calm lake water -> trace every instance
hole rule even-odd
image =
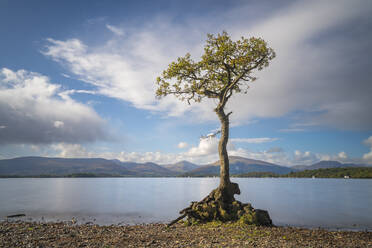
[[[3,221],[7,215],[25,213],[23,220],[44,221],[52,221],[71,220],[74,216],[80,224],[91,221],[100,224],[128,224],[158,222],[167,222],[178,217],[178,211],[188,206],[191,201],[198,201],[205,197],[211,190],[218,186],[219,178],[47,178],[41,179],[24,178],[20,179],[0,179],[0,217]],[[372,230],[372,180],[344,179],[319,179],[233,178],[232,181],[239,183],[242,194],[236,197],[239,201],[252,203],[253,207],[268,210],[270,214],[274,224],[306,227],[340,229]]]

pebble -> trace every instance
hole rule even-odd
[[[88,224],[78,225],[71,225],[71,222],[46,223],[26,222],[0,222],[0,247],[248,247],[368,247],[372,247],[372,232],[332,231],[320,229],[307,229],[288,227],[259,227],[244,225],[244,226],[232,223],[228,224],[210,224],[187,226],[179,223],[168,229],[165,224],[152,224],[129,226],[101,226]]]

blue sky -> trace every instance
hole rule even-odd
[[[229,154],[263,160],[284,165],[309,164],[322,160],[372,164],[372,84],[371,80],[372,2],[367,0],[346,1],[227,1],[88,1],[14,1],[2,0],[0,4],[0,153],[0,159],[23,156],[84,157],[100,157],[127,161],[169,163],[186,160],[202,164],[217,160],[217,138],[199,140],[201,135],[205,135],[219,128],[219,122],[213,111],[214,101],[188,105],[172,97],[159,100],[155,99],[155,79],[169,63],[188,52],[197,60],[202,53],[207,33],[217,34],[225,30],[235,39],[253,36],[263,37],[278,54],[269,67],[255,74],[258,78],[246,95],[236,95],[226,107],[232,111]]]

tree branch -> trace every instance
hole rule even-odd
[[[237,83],[240,79],[244,77],[246,73],[250,72],[252,70],[257,68],[264,60],[265,58],[266,60],[267,55],[264,55],[255,65],[244,70],[239,77],[234,80],[234,83]]]

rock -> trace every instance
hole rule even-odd
[[[272,222],[267,211],[263,210],[255,209],[248,203],[244,204],[235,200],[233,194],[239,194],[240,190],[238,184],[234,183],[230,183],[227,187],[214,189],[209,195],[199,202],[191,202],[190,206],[180,211],[181,216],[171,222],[168,226],[170,226],[181,220],[185,217],[187,217],[187,224],[192,225],[198,223],[203,223],[213,221],[220,221],[225,222],[230,221],[234,222],[238,221],[245,224],[264,226],[272,226]]]
[[[27,215],[23,214],[16,214],[14,215],[10,215],[6,217],[9,218],[13,218],[20,217],[24,217]]]
[[[273,226],[272,221],[267,211],[259,209],[254,209],[251,204],[248,203],[244,204],[238,201],[234,201],[230,204],[216,200],[212,198],[207,198],[200,202],[193,202],[191,206],[181,211],[181,216],[168,225],[172,225],[187,216],[187,221],[188,225],[193,225],[199,223],[203,223],[211,221],[220,221],[225,222],[230,221],[234,222],[238,221],[242,224],[262,226]]]
[[[262,226],[273,226],[273,224],[268,212],[269,211],[259,209],[255,209],[258,224]]]
[[[272,221],[267,211],[266,210],[256,209],[255,209],[252,208],[247,211],[245,211],[243,215],[240,217],[239,222],[241,222],[243,224],[253,225],[262,226],[273,226]]]

